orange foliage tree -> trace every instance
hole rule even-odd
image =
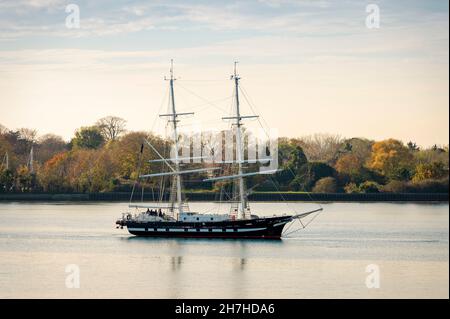
[[[414,166],[414,159],[408,148],[400,141],[393,139],[391,139],[373,143],[371,156],[368,163],[368,167],[377,171],[391,179],[408,179]]]

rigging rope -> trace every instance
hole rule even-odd
[[[191,94],[204,101],[205,101],[205,103],[210,105],[218,109],[222,112],[226,112],[225,110],[219,107],[212,102],[204,98],[192,91],[188,89],[182,85],[178,83],[177,82],[177,87],[181,87],[182,88]],[[226,97],[228,98],[223,98],[224,100],[228,99],[231,97]]]
[[[140,150],[140,152],[138,162],[138,167],[136,179],[133,185],[131,194],[130,201],[129,203],[131,204],[133,197],[136,186],[138,184],[141,167],[143,154],[143,150],[144,144],[142,144]]]

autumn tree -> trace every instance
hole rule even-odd
[[[113,190],[115,177],[117,173],[117,169],[115,166],[112,153],[108,147],[96,150],[92,149],[78,149],[71,152],[67,169],[66,177],[68,185],[76,192],[94,192],[111,191]]]
[[[335,178],[331,177],[327,177],[319,179],[316,183],[314,187],[311,192],[318,193],[336,193],[337,191],[337,184]]]
[[[351,182],[344,186],[344,189],[345,193],[360,193],[360,190],[357,184],[353,182]]]
[[[352,180],[354,180],[356,176],[360,173],[363,167],[363,164],[358,157],[352,154],[346,154],[339,158],[336,163],[335,166],[336,171],[341,174],[349,176]]]
[[[117,139],[121,134],[125,132],[125,128],[126,120],[123,119],[119,117],[113,116],[108,116],[100,119],[96,122],[96,126],[99,128],[102,135],[106,141],[113,141]]]
[[[41,163],[44,163],[54,156],[56,154],[62,152],[67,149],[67,143],[59,136],[52,134],[47,134],[42,136],[37,140],[37,144],[35,150],[35,160]]]
[[[420,163],[416,166],[415,171],[415,173],[412,179],[415,182],[432,179],[438,180],[443,178],[448,177],[449,172],[448,168],[446,168],[443,162],[434,162],[428,164]]]
[[[344,185],[350,183],[350,182],[358,184],[368,180],[372,180],[381,183],[385,183],[386,179],[382,174],[376,171],[372,170],[368,168],[362,163],[358,157],[352,154],[346,154],[338,159],[334,167],[338,173],[337,177],[338,177],[339,184]]]
[[[35,140],[34,133],[28,134],[23,133],[29,129],[22,129],[14,131],[10,130],[3,133],[0,137],[0,151],[2,148],[4,149],[3,154],[4,156],[4,152],[8,151],[10,167],[11,169],[15,170],[19,165],[24,164],[29,160],[30,151],[33,144]]]
[[[425,149],[420,150],[414,153],[415,162],[418,164],[431,164],[435,162],[442,162],[444,166],[448,169],[449,167],[449,157],[448,146],[447,148],[437,149],[433,148]]]
[[[90,148],[79,148],[72,151],[68,154],[67,166],[66,171],[65,178],[67,182],[67,186],[71,188],[74,192],[88,192],[91,187],[91,183],[92,167],[95,165],[97,150]]]
[[[31,173],[28,167],[24,165],[22,165],[18,167],[16,174],[16,186],[19,191],[24,192],[28,192],[32,190],[35,185],[35,174]]]
[[[340,149],[340,155],[351,154],[358,158],[359,163],[366,163],[369,158],[370,158],[372,150],[372,146],[375,142],[364,138],[351,138],[344,141],[343,145],[345,149]]]
[[[69,152],[62,152],[55,155],[50,159],[39,169],[37,174],[38,180],[42,187],[44,191],[50,192],[63,191],[68,191],[69,189],[68,184],[66,178],[68,174],[69,158]]]
[[[122,178],[136,180],[141,147],[143,146],[143,159],[145,159],[142,164],[141,169],[142,172],[150,172],[160,170],[162,169],[162,163],[149,163],[148,160],[159,158],[156,153],[147,146],[144,140],[146,139],[157,149],[160,154],[166,158],[170,158],[170,147],[169,142],[156,135],[149,134],[145,132],[132,132],[121,137],[119,141],[110,147],[114,155],[114,159],[117,163],[118,175]]]
[[[410,178],[413,167],[413,157],[408,148],[404,146],[402,142],[394,139],[383,140],[385,141],[376,142],[372,147],[372,153],[367,166],[381,173],[390,179],[399,180],[405,180]]]

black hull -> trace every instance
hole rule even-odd
[[[131,234],[138,236],[153,237],[178,238],[212,238],[265,239],[280,239],[284,226],[293,219],[289,216],[262,218],[248,220],[213,222],[194,223],[180,222],[148,222],[142,223],[130,221],[125,224]]]

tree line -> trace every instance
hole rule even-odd
[[[163,155],[169,157],[168,150],[172,142],[152,133],[126,131],[126,120],[113,116],[109,116],[101,119],[91,126],[79,128],[69,142],[54,134],[39,136],[36,130],[26,128],[12,130],[0,125],[0,192],[107,192],[131,190],[140,172],[151,173],[163,170],[163,163],[150,163],[149,159],[157,159],[157,155],[147,147],[140,153],[143,140],[147,139]],[[395,139],[376,141],[363,138],[342,138],[336,135],[317,134],[300,138],[279,138],[278,145],[280,171],[269,179],[263,176],[253,176],[246,179],[247,187],[255,191],[275,191],[288,192],[292,191],[326,193],[362,193],[385,192],[408,193],[448,193],[449,163],[448,146],[434,146],[424,149],[420,148],[413,142],[404,143]],[[217,190],[222,187],[231,187],[230,182],[202,182],[207,173],[200,173],[182,178],[186,189],[205,191]],[[139,186],[161,190],[161,180],[141,180]],[[187,164],[197,168],[200,164]]]

